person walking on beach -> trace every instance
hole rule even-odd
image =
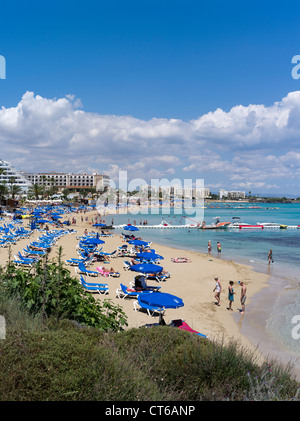
[[[221,254],[221,245],[219,241],[217,241],[217,248],[218,254]]]
[[[243,282],[239,282],[239,283],[241,287],[241,295],[240,300],[242,308],[241,313],[242,315],[245,311],[245,308],[246,294],[247,289]]]
[[[212,250],[211,241],[208,241],[208,254],[210,255]]]
[[[233,311],[232,306],[232,304],[234,300],[234,295],[235,293],[233,289],[234,282],[233,281],[229,281],[228,292],[229,307],[226,309],[231,310]]]
[[[221,288],[222,290],[221,284],[217,276],[215,279],[216,284],[214,289],[213,292],[215,292],[214,297],[217,300],[216,305],[220,306],[220,300]]]
[[[272,250],[271,248],[268,254],[268,263],[270,266],[271,261],[273,263],[274,262],[273,257]]]

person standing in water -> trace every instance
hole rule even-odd
[[[208,254],[210,255],[212,250],[211,241],[208,241]]]
[[[243,314],[245,312],[245,308],[246,294],[247,289],[243,282],[239,282],[239,283],[241,287],[241,295],[240,300],[242,308],[241,313]]]
[[[273,257],[272,250],[271,248],[268,254],[268,263],[270,266],[271,261],[273,263],[274,262]]]

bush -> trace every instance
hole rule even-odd
[[[82,324],[95,327],[103,331],[116,331],[120,330],[127,325],[127,317],[120,306],[112,304],[111,300],[97,301],[90,293],[86,292],[78,280],[70,275],[70,271],[61,264],[61,249],[59,250],[58,262],[53,261],[44,263],[38,262],[36,266],[30,270],[9,265],[6,270],[2,274],[2,287],[3,293],[10,297],[14,297],[20,301],[24,307],[32,314],[41,313],[43,319],[51,317],[55,317],[57,321],[63,318],[73,319]]]
[[[23,330],[23,326],[15,326],[11,319],[8,324],[7,339],[0,342],[0,400],[19,401],[181,401],[216,400],[286,400],[297,399],[297,384],[283,369],[273,366],[272,381],[269,381],[265,373],[266,366],[261,367],[255,364],[251,355],[245,355],[238,345],[227,347],[179,330],[172,327],[154,327],[150,329],[135,329],[114,333],[104,333],[95,328],[87,328],[66,320],[57,321],[49,319],[46,325],[33,324],[32,329]],[[249,375],[249,366],[252,371]]]

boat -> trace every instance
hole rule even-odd
[[[263,229],[264,227],[264,225],[260,225],[256,224],[253,225],[249,224],[240,224],[239,227],[239,229]]]
[[[262,225],[266,228],[274,228],[287,229],[288,225],[277,223],[261,223],[257,222],[258,225]]]
[[[271,222],[271,223],[266,222],[265,224],[265,222],[263,223],[257,222],[257,225],[262,225],[266,228],[280,228],[280,224],[279,223],[275,223]]]
[[[206,225],[205,221],[203,221],[201,225],[199,223],[198,228],[201,229],[225,229],[232,223],[230,222],[219,222],[219,217],[216,217],[216,222],[209,225]]]

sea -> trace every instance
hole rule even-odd
[[[246,336],[261,353],[270,359],[279,361],[286,365],[291,365],[296,376],[300,379],[300,203],[231,203],[225,202],[220,204],[212,203],[205,204],[199,213],[199,209],[191,209],[178,208],[147,210],[143,209],[141,213],[134,213],[117,214],[106,216],[106,224],[113,222],[115,227],[122,224],[135,224],[140,227],[138,235],[144,240],[183,250],[190,250],[207,254],[207,246],[210,239],[212,246],[212,255],[217,255],[217,241],[221,242],[222,250],[221,258],[248,265],[256,271],[270,275],[269,287],[254,295],[247,307],[244,315],[234,314],[242,334]],[[254,225],[258,223],[274,223],[288,225],[286,229],[274,228],[254,229],[246,229],[230,228],[223,230],[204,230],[188,227],[183,228],[186,224],[197,225],[201,212],[206,224],[211,224],[218,219],[222,222],[240,222]],[[179,228],[149,228],[162,222]],[[274,262],[268,265],[268,251],[272,249]],[[120,228],[115,228],[117,232],[125,232]]]

